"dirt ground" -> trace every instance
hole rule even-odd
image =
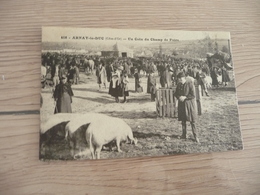
[[[150,95],[146,93],[147,78],[143,75],[142,80],[142,85],[144,89],[144,93],[134,93],[134,78],[129,78],[129,82],[130,95],[127,103],[116,103],[113,97],[108,94],[108,87],[99,91],[95,75],[80,73],[81,80],[79,84],[72,86],[74,94],[72,106],[73,112],[78,113],[94,112],[101,113],[111,116],[122,118],[132,128],[134,135],[138,140],[138,144],[134,145],[122,143],[121,149],[124,151],[120,153],[115,150],[111,151],[105,150],[101,151],[101,158],[113,158],[151,156],[172,155],[192,153],[215,152],[243,149],[242,143],[238,115],[236,94],[233,81],[226,87],[222,86],[216,89],[209,89],[210,97],[203,96],[202,105],[203,103],[203,113],[198,119],[197,123],[198,135],[200,143],[194,142],[190,126],[187,122],[187,140],[183,140],[178,138],[182,133],[181,124],[176,118],[163,118],[157,117],[155,102],[151,102]],[[63,140],[58,140],[50,144],[49,148],[45,154],[44,159],[62,159],[66,160],[73,159],[70,155],[68,143]],[[55,105],[50,87],[46,87],[42,92],[43,104],[41,110],[41,121],[44,123],[53,113]],[[90,156],[85,157],[90,159]]]

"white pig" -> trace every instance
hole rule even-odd
[[[86,140],[88,144],[92,157],[92,159],[100,159],[100,153],[103,146],[105,144],[109,143],[115,139],[118,151],[118,152],[122,152],[120,148],[120,142],[122,141],[126,141],[129,139],[131,143],[137,144],[137,139],[133,137],[132,129],[130,127],[126,122],[119,118],[110,117],[105,115],[100,114],[99,117],[90,122],[90,124],[86,132]]]

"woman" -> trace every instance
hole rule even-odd
[[[226,68],[223,66],[222,69],[222,82],[226,87],[229,81],[230,83],[230,78]]]
[[[109,92],[108,92],[111,96],[115,97],[115,101],[118,103],[119,102],[119,98],[118,98],[120,94],[119,95],[120,91],[120,81],[119,77],[118,72],[115,71],[112,75],[112,77],[109,88]]]
[[[73,92],[69,83],[67,83],[67,80],[65,75],[63,75],[60,82],[55,88],[54,95],[54,99],[56,102],[56,104],[54,114],[57,113],[72,113],[71,105],[72,101]]]
[[[128,84],[129,82],[127,71],[123,71],[122,78],[122,90],[124,99],[123,103],[126,103],[126,101],[127,103],[126,96],[129,96]]]

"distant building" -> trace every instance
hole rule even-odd
[[[148,50],[144,51],[142,51],[142,52],[135,55],[138,57],[153,57],[154,56],[152,52]]]
[[[101,56],[106,57],[129,57],[133,58],[133,50],[130,49],[125,47],[126,46],[121,45],[117,43],[112,47],[111,51],[101,51]]]

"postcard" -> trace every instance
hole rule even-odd
[[[185,154],[230,151],[243,149],[235,84],[234,69],[232,58],[230,32],[155,30],[77,28],[59,27],[42,27],[41,102],[40,117],[41,121],[40,132],[40,148],[39,155],[41,160],[58,160],[105,159],[156,156],[164,156]]]

